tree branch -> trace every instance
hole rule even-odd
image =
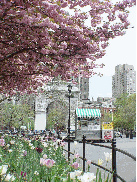
[[[8,55],[2,59],[0,59],[1,62],[10,58],[20,53],[22,53],[29,50],[33,50],[35,48],[24,48],[17,51],[15,51],[15,52]]]

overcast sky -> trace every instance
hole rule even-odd
[[[97,76],[93,76],[89,81],[89,99],[92,100],[92,96],[96,101],[98,96],[99,97],[112,97],[112,77],[115,73],[115,66],[119,65],[120,64],[126,64],[133,65],[135,70],[136,70],[136,7],[133,7],[128,9],[130,11],[128,19],[131,23],[130,27],[134,27],[127,30],[125,35],[123,36],[117,37],[114,39],[109,41],[109,45],[106,49],[106,55],[101,59],[97,60],[97,64],[105,63],[103,64],[105,64],[104,68],[93,70],[99,73],[99,72],[104,75],[101,77]],[[91,8],[87,6],[81,9],[81,10],[86,12]],[[85,24],[89,26],[90,24],[90,19],[86,20]],[[66,9],[70,14],[74,14],[74,10],[70,10]],[[123,0],[111,0],[113,3],[118,2]]]
[[[99,64],[103,63],[105,64],[104,68],[100,69],[96,69],[96,71],[102,73],[103,75],[102,77],[96,76],[92,76],[94,77],[90,78],[89,85],[89,96],[90,100],[93,96],[94,100],[97,100],[97,97],[111,97],[112,95],[112,75],[116,74],[115,73],[115,66],[119,65],[120,64],[126,64],[133,65],[135,70],[136,70],[136,7],[131,7],[133,8],[130,8],[129,20],[131,24],[131,28],[133,26],[135,27],[127,30],[125,35],[123,36],[118,37],[114,39],[109,41],[110,45],[109,45],[106,50],[106,54],[103,58],[98,60],[97,63]]]

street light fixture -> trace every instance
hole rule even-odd
[[[68,87],[69,96],[68,94],[69,100],[69,113],[68,126],[68,162],[70,162],[70,100],[72,87],[70,84],[66,87]]]
[[[72,87],[70,83],[67,87],[68,87],[69,95],[71,93]]]

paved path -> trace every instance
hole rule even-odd
[[[127,182],[135,182],[136,180],[136,161],[135,161],[127,156],[119,152],[116,153],[117,167],[117,174],[121,176]],[[103,165],[105,168],[106,164],[104,152],[108,152],[111,153],[111,149],[103,148],[104,147],[95,146],[88,144],[86,144],[86,150],[85,155],[86,159],[90,160],[94,162],[98,163],[98,158],[103,159],[104,162]],[[125,138],[125,136],[122,137],[124,138],[116,138],[117,143],[116,146],[118,148],[124,150],[133,155],[136,156],[136,137],[132,138],[134,139]],[[75,147],[73,142],[72,141],[70,147],[71,152],[77,152],[81,157],[83,154],[83,147],[82,143],[78,143]],[[97,167],[93,165],[91,165],[90,170],[92,172],[95,174],[96,174]],[[112,165],[110,161],[107,165],[107,168],[110,169]],[[82,167],[82,161],[81,159],[77,159],[78,162],[80,162],[80,166]],[[109,146],[112,144],[110,143],[106,143],[104,144]],[[118,179],[117,182],[118,182],[122,181]],[[67,145],[66,144],[65,149],[67,149]],[[100,170],[102,171],[103,174],[104,172],[104,170]],[[106,175],[107,177],[107,172]],[[87,169],[87,166],[86,167]]]

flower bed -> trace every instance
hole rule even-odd
[[[52,139],[42,136],[35,136],[30,139],[20,136],[17,138],[7,135],[3,135],[0,140],[0,177],[1,181],[15,181],[20,182],[24,181],[29,182],[51,182],[78,181],[89,182],[94,181],[98,181],[95,175],[89,172],[85,173],[79,168],[79,163],[75,160],[80,156],[77,154],[75,154],[73,162],[69,164],[65,157],[63,150],[63,146],[65,145],[65,142],[52,138]]]

